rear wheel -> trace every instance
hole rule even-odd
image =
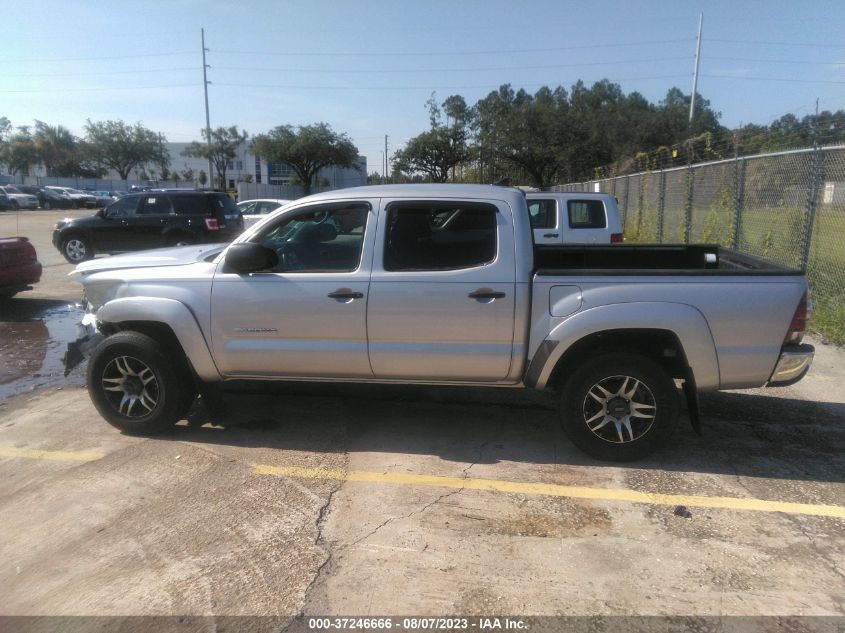
[[[89,394],[96,408],[107,422],[128,434],[149,435],[161,432],[170,427],[186,413],[195,393],[193,385],[185,384],[185,371],[166,355],[161,345],[149,336],[136,332],[123,331],[108,337],[95,349],[89,362],[87,380]]]
[[[643,458],[667,442],[676,428],[679,415],[679,396],[673,380],[660,365],[645,357],[634,354],[617,353],[601,355],[579,366],[564,385],[561,402],[561,420],[563,430],[576,446],[595,458],[610,461],[631,461]]]

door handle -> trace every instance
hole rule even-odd
[[[327,296],[330,298],[341,300],[350,300],[363,298],[364,296],[363,292],[358,292],[341,289],[334,292],[329,293]]]
[[[479,289],[469,294],[468,296],[473,299],[479,300],[504,298],[506,295],[506,293],[497,291],[492,291],[488,289]]]
[[[546,233],[545,235],[544,233],[544,238],[555,238],[559,237],[559,234],[557,233]]]

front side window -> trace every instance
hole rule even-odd
[[[251,240],[275,251],[279,261],[271,272],[354,272],[359,266],[363,247],[365,230],[370,207],[367,203],[354,202],[350,203],[336,203],[314,206],[273,223]]]
[[[548,200],[532,200],[528,202],[530,220],[532,228],[537,229],[556,228],[556,204],[555,200],[550,199]]]
[[[490,263],[495,259],[497,250],[496,209],[494,205],[479,203],[458,203],[402,202],[388,206],[384,256],[384,267],[386,271],[407,271],[452,270],[475,267]]]
[[[109,217],[122,217],[135,215],[138,206],[139,198],[135,196],[129,196],[120,199],[106,208],[106,215]]]
[[[604,204],[601,200],[571,200],[567,202],[568,209],[569,227],[575,229],[601,229],[607,226]]]

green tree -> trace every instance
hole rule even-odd
[[[278,126],[266,133],[255,137],[252,144],[253,152],[271,163],[285,163],[290,165],[301,182],[306,196],[310,194],[315,177],[321,169],[330,166],[353,168],[358,154],[358,149],[345,133],[335,133],[327,123],[318,123],[311,125],[296,127],[288,125]]]
[[[116,171],[121,179],[125,181],[136,166],[152,163],[166,169],[169,163],[169,156],[164,146],[165,141],[164,137],[143,126],[140,122],[130,126],[120,120],[110,120],[93,122],[89,119],[85,126],[86,135],[85,139],[90,153],[102,164]]]
[[[59,176],[74,176],[79,175],[80,171],[79,149],[77,140],[68,129],[61,125],[52,126],[44,122],[36,120],[35,125],[35,132],[32,137],[39,161],[45,168],[48,176],[54,177]]]
[[[463,98],[456,95],[449,97],[440,107],[433,94],[426,104],[428,109],[431,129],[418,135],[410,140],[403,149],[396,151],[392,158],[394,172],[411,175],[418,173],[425,174],[432,182],[447,182],[450,170],[469,159],[470,155],[468,144],[470,113]],[[443,110],[447,113],[447,124],[441,123]]]
[[[204,187],[208,180],[207,174],[204,170],[200,170],[199,173],[198,177],[198,181],[201,187]]]
[[[185,156],[204,158],[210,160],[216,171],[220,188],[224,189],[226,185],[226,176],[229,163],[236,157],[238,148],[248,137],[248,132],[238,130],[237,126],[219,127],[211,131],[211,139],[208,143],[208,135],[205,129],[201,130],[205,143],[193,142],[187,146],[183,152]]]
[[[188,182],[194,182],[195,178],[194,170],[187,167],[181,172],[182,179]]]
[[[38,164],[39,158],[29,126],[19,126],[16,132],[9,137],[0,149],[2,153],[2,157],[0,161],[6,165],[10,174],[14,175],[20,173],[24,175],[28,175],[32,166]]]

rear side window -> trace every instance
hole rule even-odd
[[[388,212],[384,257],[384,269],[391,271],[453,270],[480,266],[491,262],[496,258],[497,242],[496,209],[493,205],[478,203],[438,204],[409,202],[389,205]]]
[[[236,204],[227,194],[217,194],[213,196],[212,205],[217,210],[222,210],[226,216],[233,215],[237,216],[241,213]]]
[[[143,197],[143,205],[140,212],[144,215],[168,215],[174,212],[171,204],[169,196],[161,194],[156,194]]]
[[[599,200],[571,200],[567,202],[569,225],[571,229],[602,229],[607,227],[606,217],[604,203]]]
[[[532,228],[539,229],[552,228],[556,228],[556,204],[555,200],[534,200],[528,201],[529,215]]]
[[[172,197],[175,212],[180,214],[195,215],[206,215],[210,213],[206,196],[202,195],[177,195]]]

